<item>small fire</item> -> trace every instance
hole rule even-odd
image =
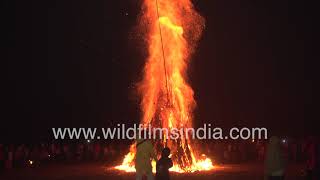
[[[148,45],[148,57],[145,63],[143,80],[139,84],[138,90],[141,95],[141,103],[142,117],[141,124],[170,129],[175,128],[187,128],[192,127],[192,116],[196,103],[194,97],[194,92],[187,82],[187,67],[192,53],[204,27],[204,20],[195,10],[190,0],[144,0],[142,8],[141,27],[142,30],[147,30],[145,37]],[[205,170],[209,170],[213,168],[211,160],[203,155],[199,156],[193,149],[195,146],[189,139],[182,137],[178,140],[167,140],[165,136],[163,139],[156,142],[156,151],[159,155],[162,147],[168,146],[172,153],[171,157],[175,165],[169,170],[181,173]],[[128,172],[134,172],[135,143],[130,147],[130,151],[125,157],[121,165],[114,168]],[[153,161],[153,168],[155,166]]]

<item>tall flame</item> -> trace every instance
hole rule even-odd
[[[146,38],[148,46],[148,57],[144,69],[144,75],[143,79],[139,84],[139,90],[142,99],[141,103],[142,115],[141,124],[153,124],[151,125],[169,129],[176,128],[185,128],[192,127],[192,114],[196,104],[193,91],[186,80],[187,67],[192,53],[196,43],[200,36],[204,26],[204,20],[200,15],[196,13],[190,0],[143,0],[143,14],[141,18],[141,25],[143,29],[147,29]],[[190,141],[184,138],[177,141],[163,140],[159,143],[163,146],[168,145],[173,153],[174,166],[171,170],[179,172],[202,170],[208,170],[213,167],[210,159],[206,158],[201,159],[196,156]],[[128,171],[134,171],[132,164],[135,152],[134,145],[132,145],[129,152],[124,159],[122,165],[115,168]]]

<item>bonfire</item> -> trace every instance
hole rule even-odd
[[[180,129],[193,127],[193,111],[196,105],[194,97],[194,91],[188,83],[187,74],[187,70],[191,55],[194,53],[194,50],[204,28],[204,20],[195,10],[190,0],[144,0],[142,4],[142,11],[140,19],[140,24],[141,31],[147,31],[144,36],[147,43],[148,56],[144,68],[144,72],[142,81],[138,83],[138,90],[141,97],[141,109],[142,115],[140,123],[145,126],[149,125],[156,127],[171,129],[176,128]],[[159,155],[162,148],[169,147],[172,153],[171,155],[174,165],[170,170],[177,172],[191,172],[205,170],[209,170],[213,168],[211,160],[204,155],[197,151],[199,147],[187,137],[183,136],[173,140],[167,137],[164,137],[155,141],[155,150]],[[129,153],[125,156],[121,165],[115,167],[116,169],[130,172],[134,171],[135,144],[131,144]]]

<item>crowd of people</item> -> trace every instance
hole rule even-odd
[[[205,147],[206,154],[214,158],[216,162],[225,163],[223,164],[231,163],[235,163],[256,162],[254,161],[260,162],[264,161],[267,153],[268,140],[245,140],[237,141],[232,140],[228,141],[209,141],[205,142],[200,146]],[[296,139],[283,138],[279,140],[281,150],[284,157],[288,163],[304,163],[308,157],[310,153],[310,148],[315,148],[316,150],[319,143],[315,140],[309,140],[313,138]]]
[[[118,146],[124,146],[124,145],[112,143],[105,144],[98,142],[91,142],[88,140],[83,143],[44,143],[28,145],[23,144],[17,145],[8,145],[0,144],[0,172],[6,169],[19,168],[31,166],[37,166],[41,164],[51,163],[70,162],[87,162],[98,161],[105,162],[110,161],[115,159],[113,158],[119,156],[124,152],[116,151],[117,148],[126,148]]]
[[[238,163],[248,161],[255,161],[264,162],[264,176],[266,180],[284,180],[288,163],[300,163],[304,165],[304,175],[307,180],[316,180],[320,179],[319,169],[320,171],[319,141],[313,137],[308,138],[302,141],[283,139],[281,139],[275,136],[273,136],[265,141],[257,141],[252,140],[251,142],[245,141],[213,142],[214,143],[206,142],[203,143],[209,157],[213,153],[214,157],[218,157],[220,162],[229,163]],[[143,176],[146,176],[148,180],[152,180],[154,179],[151,166],[151,159],[157,160],[156,167],[156,180],[169,180],[170,178],[169,168],[172,167],[172,162],[169,157],[170,151],[167,147],[162,150],[161,158],[157,159],[154,153],[152,142],[148,139],[138,139],[136,146],[137,147],[135,164],[136,172],[136,179],[141,180]]]
[[[203,141],[202,148],[205,152],[204,153],[216,162],[223,163],[232,163],[261,162],[267,162],[270,155],[270,151],[274,152],[276,150],[269,150],[272,149],[280,149],[282,161],[276,161],[272,160],[270,164],[283,164],[279,166],[290,163],[294,163],[305,164],[306,174],[310,176],[319,172],[319,143],[315,138],[295,139],[280,139],[276,140],[271,138],[270,140],[225,141]],[[25,167],[30,166],[37,166],[40,164],[66,162],[84,162],[97,161],[106,162],[114,160],[115,157],[121,158],[126,153],[129,146],[128,143],[123,143],[119,144],[113,143],[92,142],[88,141],[81,143],[43,143],[31,145],[19,144],[21,145],[8,145],[0,144],[0,171],[8,169]],[[122,149],[122,151],[118,151],[117,149]],[[274,154],[271,156],[279,156]],[[279,145],[277,148],[275,144]]]

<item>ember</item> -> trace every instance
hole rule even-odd
[[[175,128],[185,128],[192,127],[192,114],[196,103],[194,97],[194,92],[187,82],[186,77],[188,62],[198,40],[204,27],[204,20],[194,9],[190,0],[144,0],[143,5],[143,14],[141,18],[142,29],[147,29],[146,37],[148,45],[148,57],[144,69],[144,75],[143,79],[139,84],[139,91],[142,99],[141,103],[142,117],[141,124],[170,129]],[[200,158],[199,153],[195,151],[195,144],[185,137],[174,140],[166,139],[169,137],[164,137],[160,140],[157,140],[155,145],[158,155],[163,147],[168,146],[172,151],[172,158],[175,165],[169,170],[177,172],[192,172],[200,170],[209,170],[213,168],[212,161],[208,158]],[[134,167],[135,145],[130,146],[130,151],[125,157],[121,165],[114,168],[130,172],[135,171]]]

